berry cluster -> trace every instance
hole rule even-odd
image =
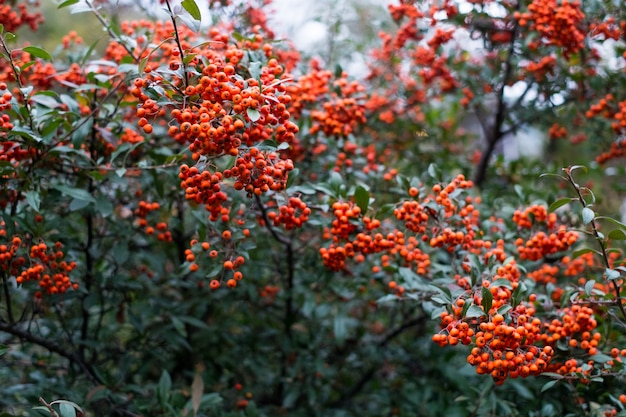
[[[39,24],[43,23],[43,18],[41,13],[29,13],[29,7],[36,7],[40,4],[31,2],[28,5],[24,3],[19,3],[15,6],[15,1],[7,0],[0,0],[0,26],[1,24],[6,32],[14,32],[21,27],[26,25],[29,26],[32,31],[37,31]]]
[[[163,222],[159,222],[154,226],[150,225],[147,219],[149,213],[156,211],[160,209],[160,204],[157,202],[150,203],[145,201],[139,201],[138,206],[134,211],[134,215],[137,216],[137,226],[143,228],[145,233],[150,236],[154,235],[156,233],[157,238],[162,241],[171,242],[172,238],[171,232],[167,230],[168,228],[167,223]]]
[[[585,36],[584,32],[583,23],[585,16],[581,9],[581,3],[577,0],[570,1],[564,0],[557,2],[557,0],[534,0],[528,5],[527,12],[514,14],[521,26],[529,26],[530,30],[538,32],[542,38],[537,42],[542,42],[548,45],[553,45],[562,48],[563,55],[566,59],[578,51],[583,48]]]
[[[76,262],[66,262],[63,250],[63,244],[57,240],[51,247],[42,241],[35,242],[29,236],[22,238],[15,234],[6,242],[7,235],[4,221],[0,225],[0,239],[5,240],[0,246],[0,271],[15,278],[18,285],[22,285],[30,281],[36,281],[41,291],[47,294],[63,294],[69,289],[78,289],[78,284],[72,282],[69,275],[76,267]],[[37,296],[42,295],[38,292]]]
[[[294,197],[290,197],[287,205],[283,205],[279,207],[278,212],[272,211],[268,212],[268,218],[273,222],[274,226],[282,225],[286,230],[290,230],[301,227],[308,220],[311,210],[300,198]]]
[[[225,178],[235,177],[234,188],[237,190],[245,190],[248,196],[256,195],[260,195],[269,191],[282,191],[285,187],[289,172],[293,170],[294,166],[292,161],[280,159],[276,153],[272,152],[264,153],[253,147],[248,150],[243,156],[236,159],[234,167],[223,171]]]

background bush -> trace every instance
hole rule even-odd
[[[3,289],[0,295],[0,404],[6,415],[115,416],[161,415],[472,416],[623,415],[624,308],[623,293],[625,225],[618,218],[624,195],[625,68],[626,13],[618,1],[432,1],[392,3],[380,20],[379,40],[366,36],[375,25],[358,30],[340,14],[329,16],[328,47],[319,57],[312,51],[298,51],[268,25],[268,2],[210,1],[208,5],[190,0],[144,5],[146,9],[117,9],[101,1],[66,1],[43,9],[48,22],[69,9],[68,33],[39,44],[36,31],[43,19],[32,2],[1,1],[0,147],[0,269]],[[342,70],[355,55],[367,63],[367,77],[356,78]],[[541,147],[537,158],[508,158],[511,149]],[[84,15],[102,27],[105,38],[94,38],[92,28],[79,28]],[[360,6],[355,13],[375,16],[378,8]]]

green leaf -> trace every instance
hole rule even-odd
[[[58,404],[62,414],[62,416],[66,416],[70,417],[72,416],[76,416],[76,411],[78,411],[82,414],[84,415],[85,414],[82,408],[77,404],[73,402],[66,400],[55,400],[50,403],[50,405],[54,405]],[[68,414],[63,414],[63,409],[65,408],[66,409]]]
[[[67,0],[63,2],[58,6],[58,9],[64,8],[75,4],[79,2],[79,0]]]
[[[569,167],[569,172],[571,173],[576,170],[580,169],[585,173],[587,173],[587,167],[582,165],[576,165]]]
[[[25,193],[24,193],[27,202],[30,207],[37,212],[39,212],[40,204],[40,196],[38,192],[34,191],[29,191]]]
[[[582,215],[583,223],[584,225],[588,225],[594,219],[595,215],[594,211],[588,207],[584,207],[582,211]]]
[[[35,46],[28,46],[23,48],[23,51],[28,53],[34,56],[48,61],[52,60],[52,56],[46,51],[42,48]]]
[[[90,203],[96,203],[96,199],[90,194],[85,190],[82,189],[69,187],[61,184],[53,185],[53,188],[59,191],[64,195],[66,195],[75,199],[80,200],[86,201]]]
[[[541,391],[542,393],[548,390],[558,383],[559,381],[557,378],[556,380],[552,380],[548,382],[542,386]]]
[[[481,317],[486,315],[485,313],[479,306],[475,305],[471,305],[468,309],[465,316],[467,318],[476,318]]]
[[[610,217],[603,216],[599,216],[595,218],[597,219],[595,220],[606,220],[613,224],[621,229],[626,231],[626,224],[625,224]]]
[[[259,62],[255,61],[250,63],[248,69],[252,78],[259,80],[261,75],[261,70],[262,64]]]
[[[512,306],[508,304],[506,304],[497,309],[497,314],[503,315],[512,310]]]
[[[72,406],[65,403],[63,403],[59,405],[59,411],[60,417],[76,417],[76,409]]]
[[[333,332],[336,340],[339,345],[343,345],[346,339],[347,335],[347,318],[341,315],[337,315],[334,319],[333,326]]]
[[[562,198],[558,200],[557,200],[550,205],[548,209],[549,214],[550,213],[555,211],[559,208],[569,203],[576,199],[570,198]]]
[[[490,311],[492,304],[493,300],[493,296],[491,292],[488,288],[484,287],[482,287],[482,304],[484,312],[487,313]]]
[[[590,355],[589,359],[595,362],[600,363],[605,363],[614,359],[612,357],[605,354],[596,354],[591,356]]]
[[[362,186],[358,185],[355,190],[354,199],[356,204],[361,210],[362,214],[366,213],[368,208],[370,196],[369,192]]]
[[[0,344],[0,356],[4,355],[5,354],[9,351],[9,347],[3,344]]]
[[[181,5],[195,20],[200,21],[201,21],[201,13],[199,8],[195,1],[196,0],[183,0],[181,4]]]
[[[159,382],[157,389],[157,396],[162,404],[166,403],[171,389],[172,383],[171,378],[169,374],[166,370],[163,370]]]
[[[621,275],[619,271],[614,269],[607,268],[605,271],[606,279],[610,281],[613,280],[619,279]]]
[[[600,253],[590,248],[585,248],[578,250],[573,252],[573,253],[571,258],[574,259],[586,254],[592,252],[598,255],[600,255]]]
[[[259,111],[256,109],[249,107],[246,110],[246,112],[249,118],[252,122],[255,122],[260,119],[261,115]]]
[[[498,279],[492,282],[490,286],[493,287],[503,287],[508,289],[510,290],[514,289],[512,287],[511,281],[507,280],[509,279],[500,278],[502,279]]]
[[[609,233],[607,237],[611,240],[626,240],[626,232],[620,229],[615,229],[610,232]]]
[[[428,173],[430,177],[438,181],[441,179],[441,170],[433,163],[432,163],[428,166],[427,170],[427,174]]]
[[[584,289],[586,295],[591,295],[592,290],[596,282],[594,281],[596,280],[590,280],[586,282]]]

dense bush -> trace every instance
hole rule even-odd
[[[0,305],[0,404],[6,415],[206,416],[382,416],[624,415],[623,360],[626,355],[624,294],[626,225],[615,218],[624,195],[623,138],[626,131],[626,12],[620,2],[551,0],[402,1],[388,6],[394,26],[380,33],[380,41],[366,40],[369,76],[353,79],[337,63],[315,58],[302,63],[299,52],[270,29],[266,13],[270,2],[209,1],[209,22],[201,21],[201,2],[160,0],[165,17],[128,21],[108,15],[107,2],[67,0],[57,7],[95,16],[107,34],[107,43],[88,45],[71,29],[53,52],[24,42],[12,32],[37,29],[43,20],[32,4],[1,0],[0,197]],[[540,159],[508,160],[497,150],[526,133],[550,137]]]

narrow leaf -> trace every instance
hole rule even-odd
[[[365,214],[368,208],[370,196],[369,192],[362,186],[358,185],[355,190],[354,197],[355,202],[360,209],[363,214]]]
[[[35,46],[28,46],[23,48],[23,51],[28,53],[34,56],[48,61],[52,60],[52,56],[46,51],[42,48]]]
[[[493,300],[493,296],[491,292],[488,288],[482,287],[482,305],[485,313],[489,312],[491,308]]]
[[[67,0],[63,2],[58,6],[58,9],[64,8],[75,4],[79,2],[79,0]]]
[[[557,200],[550,205],[548,209],[549,214],[550,213],[555,211],[559,208],[569,203],[574,199],[570,198],[562,198],[558,200]]]
[[[548,390],[554,386],[555,384],[559,382],[559,380],[551,380],[542,386],[541,391],[542,393]]]
[[[572,257],[570,258],[575,259],[581,256],[592,252],[596,254],[601,255],[597,251],[590,248],[584,248],[573,252]]]
[[[95,198],[85,190],[76,188],[72,188],[64,185],[59,184],[52,187],[59,191],[63,194],[71,197],[75,199],[80,200],[87,201],[91,203],[96,203]]]

